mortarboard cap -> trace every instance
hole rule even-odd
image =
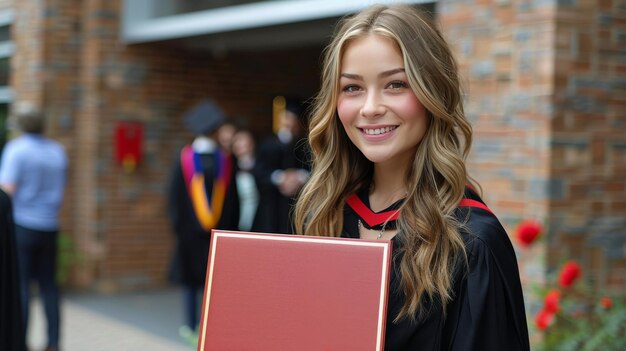
[[[213,100],[207,98],[185,114],[184,119],[186,127],[192,132],[198,135],[203,135],[210,134],[222,125],[226,120],[224,112],[220,108]]]
[[[285,110],[289,111],[295,115],[299,118],[301,118],[303,114],[303,107],[300,101],[296,99],[292,98],[286,98],[285,106]]]

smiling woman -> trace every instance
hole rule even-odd
[[[342,21],[325,53],[321,87],[312,112],[309,140],[313,156],[313,167],[310,180],[302,191],[295,210],[295,225],[300,234],[393,241],[394,252],[385,340],[386,350],[529,350],[528,334],[518,268],[510,240],[498,220],[480,198],[464,164],[472,142],[471,127],[464,114],[456,64],[448,46],[430,17],[415,7],[404,5],[379,6],[371,7]]]
[[[426,112],[409,85],[403,62],[402,52],[393,40],[379,35],[371,34],[354,40],[346,47],[341,64],[342,70],[340,82],[340,90],[337,106],[338,115],[350,140],[364,155],[369,161],[394,169],[400,173],[404,173],[425,133],[428,123]]]

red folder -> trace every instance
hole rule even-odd
[[[198,351],[250,350],[273,351],[285,350],[312,351],[383,350],[391,251],[391,242],[371,241],[336,238],[236,232],[213,230],[198,342]]]

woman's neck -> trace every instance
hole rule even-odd
[[[373,178],[369,195],[371,209],[376,212],[383,210],[395,202],[407,196],[406,179],[406,170],[409,164],[405,162],[397,164],[375,164]]]

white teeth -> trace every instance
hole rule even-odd
[[[372,129],[363,129],[366,134],[371,135],[377,135],[390,132],[396,128],[396,126],[393,126],[389,127],[380,128]]]

